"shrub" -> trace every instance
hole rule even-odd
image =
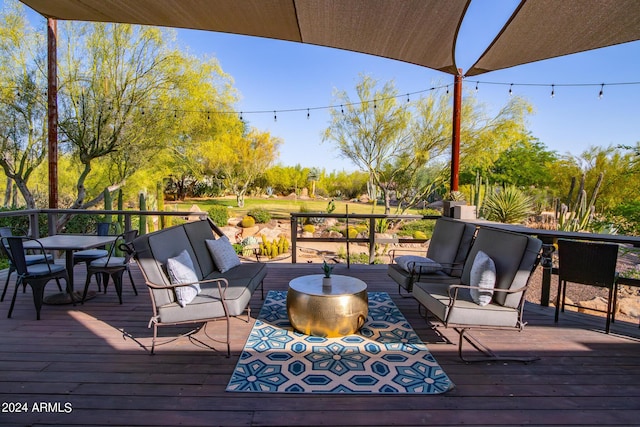
[[[351,253],[349,257],[349,260],[351,264],[369,264],[369,254],[365,253]],[[380,258],[376,257],[375,256],[373,264],[382,264],[384,263]],[[345,255],[345,260],[346,258],[346,253]]]
[[[312,235],[315,231],[315,226],[311,224],[307,224],[302,227],[303,232],[312,233]]]
[[[240,225],[244,228],[249,228],[255,226],[255,220],[253,217],[249,216],[245,216],[242,220]]]
[[[413,238],[415,232],[418,231],[424,233],[426,239],[431,238],[435,224],[435,220],[415,220],[402,225],[400,229],[397,233],[400,236],[412,236]]]
[[[271,220],[271,216],[270,212],[263,208],[255,208],[247,212],[247,215],[250,216],[254,218],[256,223],[267,223]]]
[[[517,188],[513,186],[509,186],[498,191],[494,191],[487,196],[483,207],[483,213],[488,220],[506,223],[522,223],[529,215],[532,210],[532,199]]]
[[[229,218],[229,213],[227,207],[222,205],[213,205],[208,211],[208,215],[215,225],[219,226],[223,226],[227,225],[227,222]]]

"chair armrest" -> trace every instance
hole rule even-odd
[[[217,278],[215,279],[210,279],[188,283],[178,284],[160,285],[147,281],[146,284],[149,288],[156,289],[174,289],[179,287],[190,286],[196,284],[201,284],[212,283],[216,282],[222,298],[223,299],[225,298],[225,294],[228,287],[228,280],[224,278]],[[221,288],[221,282],[223,285]]]
[[[415,250],[407,249],[401,249],[393,248],[388,251],[388,253],[391,257],[391,263],[394,263],[397,251],[398,252],[411,252],[415,253],[416,252]]]
[[[488,288],[484,288],[477,286],[465,285],[457,284],[453,284],[449,286],[449,296],[452,302],[456,302],[454,301],[457,300],[458,289],[471,289],[488,290]],[[505,289],[493,288],[492,291],[495,292],[501,292],[509,294],[514,293],[518,293],[524,291],[530,286],[528,285],[515,289]]]

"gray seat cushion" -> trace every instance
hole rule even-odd
[[[449,284],[437,283],[425,283],[419,282],[414,284],[413,295],[427,310],[441,320],[446,319],[448,324],[481,326],[517,327],[519,315],[518,309],[502,306],[493,302],[483,307],[477,304],[472,300],[468,289],[459,289],[456,304],[450,309],[449,304]]]

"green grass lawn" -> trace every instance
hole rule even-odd
[[[212,199],[188,199],[183,202],[178,202],[178,210],[187,210],[195,203],[201,210],[206,212],[214,205],[222,205],[230,207],[230,216],[237,217],[243,216],[249,211],[255,208],[262,208],[270,212],[274,219],[289,219],[291,212],[299,212],[302,206],[308,211],[317,212],[327,212],[328,201],[324,200],[296,200],[281,198],[271,198],[267,199],[259,198],[245,198],[245,206],[241,208],[236,207],[236,198],[214,198]],[[348,204],[349,214],[368,214],[372,213],[380,214],[384,214],[384,206],[379,205],[375,207],[371,204],[346,202],[344,201],[335,201],[336,210],[332,213],[345,213]],[[406,214],[418,214],[417,210],[410,210]]]

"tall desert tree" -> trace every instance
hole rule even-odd
[[[381,189],[385,202],[385,212],[390,210],[390,194],[393,189],[393,177],[383,172],[391,170],[388,165],[393,164],[397,158],[411,150],[412,143],[408,130],[410,115],[408,109],[397,101],[397,90],[392,82],[386,83],[382,88],[378,88],[375,79],[364,75],[356,87],[357,99],[352,101],[346,92],[338,92],[335,96],[337,103],[341,105],[340,109],[334,108],[330,109],[331,121],[324,134],[324,140],[334,142],[337,146],[341,156],[350,160],[358,167],[369,174],[370,183]]]
[[[154,28],[125,25],[68,23],[65,28],[60,58],[60,125],[61,139],[80,164],[80,168],[76,187],[77,193],[71,208],[86,208],[94,205],[102,199],[102,190],[105,186],[111,190],[121,187],[129,176],[158,149],[165,123],[152,113],[158,106],[158,93],[171,88],[171,80],[167,70],[174,54],[163,43],[161,31]],[[95,161],[105,161],[111,157],[118,168],[108,185],[103,182],[96,188],[86,188]]]
[[[245,123],[235,114],[231,114],[237,96],[230,77],[224,73],[216,59],[196,58],[183,54],[173,62],[174,74],[180,77],[175,84],[171,99],[167,99],[165,104],[171,106],[167,112],[172,122],[171,137],[155,163],[156,168],[160,165],[164,165],[164,176],[171,175],[173,184],[178,187],[178,197],[186,196],[187,187],[195,186],[199,181],[211,177],[208,165],[216,163],[219,155],[216,143],[227,134],[242,134],[247,131]]]
[[[523,98],[514,96],[494,115],[489,114],[487,107],[479,102],[476,97],[470,94],[463,99],[462,113],[460,158],[461,174],[465,171],[474,171],[471,175],[475,177],[475,171],[486,172],[493,166],[503,152],[514,144],[529,139],[528,131],[526,127],[526,118],[533,113],[533,107]]]
[[[212,159],[212,163],[208,165],[211,170],[222,178],[225,188],[236,196],[238,207],[244,207],[244,198],[250,186],[278,157],[278,149],[282,142],[279,138],[273,137],[267,132],[263,132],[253,129],[247,134],[232,132],[228,133],[212,143],[218,154],[217,159]]]
[[[24,14],[23,8],[13,3],[0,16],[0,152],[0,164],[7,178],[7,185],[3,205],[17,206],[14,189],[18,189],[28,208],[36,208],[36,201],[34,195],[29,188],[28,182],[34,171],[46,159],[46,95],[44,91],[46,84],[46,77],[43,72],[43,55],[45,47],[42,36],[31,28]]]

